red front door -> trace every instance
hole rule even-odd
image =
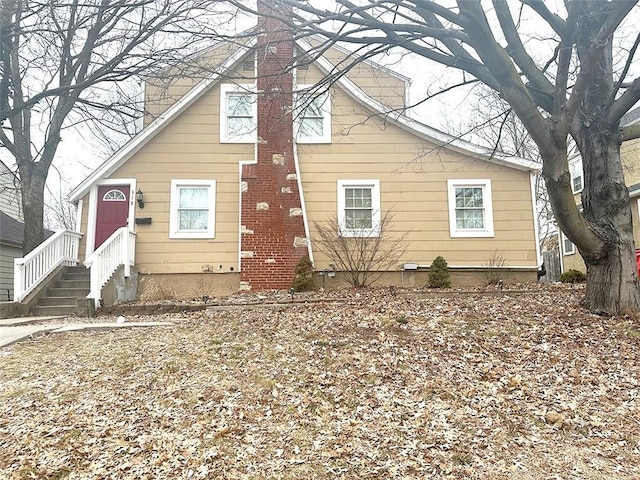
[[[129,185],[122,185],[118,186],[98,186],[98,200],[96,221],[95,248],[97,248],[119,228],[127,225],[129,209],[129,203],[130,189]]]

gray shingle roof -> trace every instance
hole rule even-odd
[[[24,224],[16,220],[3,212],[0,212],[0,241],[11,242],[20,245],[24,242]],[[45,229],[45,239],[50,237],[55,232]]]
[[[636,123],[640,120],[640,107],[636,107],[638,108],[633,109],[628,112],[621,118],[620,122],[620,126],[625,126]]]

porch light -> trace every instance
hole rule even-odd
[[[139,208],[143,209],[144,207],[144,202],[143,193],[140,188],[138,190],[136,193],[136,200],[138,204]]]

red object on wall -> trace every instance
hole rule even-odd
[[[640,249],[638,249],[635,251],[636,257],[636,262],[638,273],[639,278],[640,276]]]
[[[291,111],[293,100],[293,76],[294,44],[292,34],[283,22],[274,17],[285,14],[292,8],[276,4],[277,0],[258,0],[258,10],[266,15],[259,20],[261,32],[257,40],[256,59],[257,83],[257,164],[243,166],[242,174],[243,186],[241,210],[241,272],[242,290],[286,289],[291,286],[296,264],[308,251],[305,241],[305,230],[297,179],[299,174],[294,157],[293,118]]]

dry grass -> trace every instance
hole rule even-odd
[[[545,288],[540,294],[515,297],[478,295],[411,300],[382,291],[364,292],[345,303],[302,305],[264,309],[221,311],[155,318],[175,320],[175,327],[49,335],[0,350],[0,477],[5,478],[65,478],[376,479],[386,478],[515,479],[631,479],[640,477],[639,326],[636,318],[597,318],[577,307],[580,288]]]

